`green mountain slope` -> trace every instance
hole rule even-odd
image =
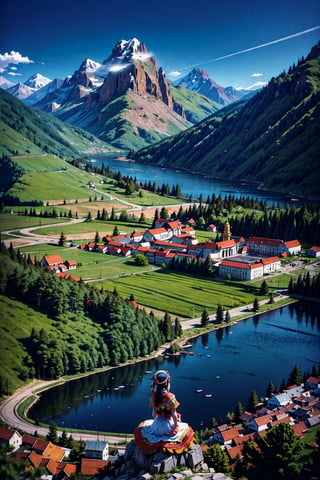
[[[150,96],[137,94],[136,92],[130,91],[112,100],[104,106],[97,104],[91,109],[85,109],[83,103],[73,107],[69,102],[53,113],[63,121],[83,128],[116,147],[128,150],[132,149],[136,150],[157,142],[164,138],[175,135],[217,111],[221,106],[204,96],[199,94],[171,84],[171,93],[177,109],[184,110],[184,116],[170,108],[160,99],[155,99],[150,100]]]
[[[204,95],[186,89],[172,82],[170,82],[171,91],[174,102],[182,106],[185,112],[186,118],[189,122],[195,124],[206,118],[210,115],[216,112],[221,109],[221,105],[215,102]]]
[[[319,198],[318,176],[320,169],[320,121],[320,43],[312,49],[307,58],[269,82],[268,86],[258,93],[239,109],[223,110],[218,115],[212,116],[173,138],[165,140],[153,146],[139,151],[130,156],[138,162],[157,164],[177,168],[182,168],[223,178],[243,179],[258,182],[268,188]],[[227,112],[225,116],[221,116],[223,111]]]
[[[0,88],[0,154],[7,155],[17,155],[50,153],[65,158],[76,158],[83,154],[90,154],[109,151],[113,149],[104,142],[93,135],[74,126],[65,124],[52,116],[44,112],[25,105],[19,100],[4,90]]]

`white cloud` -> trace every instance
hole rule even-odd
[[[0,54],[0,71],[4,71],[8,66],[12,64],[29,63],[34,63],[33,60],[29,59],[30,58],[26,56],[22,56],[20,52],[17,52],[13,50],[10,53],[6,52],[4,54]]]
[[[109,68],[109,71],[112,72],[117,72],[127,68],[129,64],[117,64],[119,65],[114,65]]]
[[[252,72],[251,77],[261,77],[264,75],[261,73],[253,73]]]
[[[177,77],[181,75],[181,72],[177,71],[172,71],[167,75],[173,77]]]
[[[9,75],[14,76],[20,76],[23,74],[16,72],[11,71],[6,73]]]
[[[11,70],[17,70],[17,67],[13,66],[9,67]]]
[[[259,81],[249,86],[245,87],[239,86],[235,87],[236,90],[255,90],[263,87],[267,85],[267,82],[266,82]]]

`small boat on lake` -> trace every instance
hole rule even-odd
[[[214,395],[210,394],[206,394],[205,393],[204,398],[210,398]]]
[[[197,388],[196,393],[200,393],[203,392],[203,389],[198,389]]]

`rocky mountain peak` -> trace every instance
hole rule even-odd
[[[79,68],[78,71],[83,72],[94,72],[99,68],[101,67],[101,64],[95,61],[88,58],[86,58],[82,63]]]
[[[112,51],[111,57],[114,59],[124,59],[128,60],[133,59],[143,59],[147,56],[147,49],[145,44],[141,42],[136,38],[132,38],[128,40],[122,40],[118,42],[115,46]]]
[[[91,109],[96,103],[101,104],[106,104],[115,98],[125,94],[129,89],[141,96],[151,96],[163,101],[167,106],[172,107],[172,97],[170,92],[170,88],[163,69],[158,70],[155,58],[149,53],[145,44],[141,42],[136,38],[131,39],[119,41],[112,50],[111,54],[103,63],[102,67],[97,70],[96,74],[103,78],[103,83],[99,90],[98,95],[93,95],[89,96],[86,102],[86,108]]]
[[[236,91],[233,87],[227,87],[225,88],[218,84],[213,80],[210,77],[203,69],[198,68],[194,68],[184,77],[178,82],[179,85],[185,88],[202,94],[222,105],[226,105],[235,101],[239,99],[237,96]]]

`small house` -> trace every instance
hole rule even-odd
[[[107,460],[108,458],[108,442],[106,441],[86,441],[85,446],[85,456],[88,458],[100,460]]]
[[[0,426],[0,443],[2,443],[6,445],[7,449],[11,448],[14,452],[15,451],[22,445],[22,437],[18,431],[9,429],[4,427]]]

